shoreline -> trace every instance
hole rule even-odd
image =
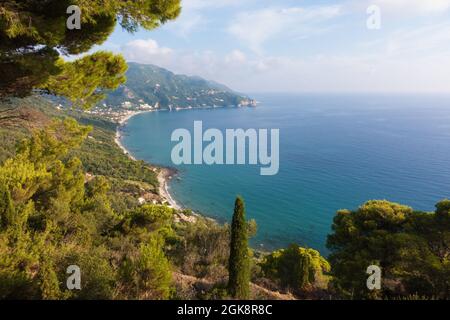
[[[152,169],[156,169],[158,171],[157,178],[159,184],[158,191],[160,197],[162,198],[163,202],[167,202],[169,206],[176,210],[181,210],[183,209],[170,194],[169,189],[168,183],[176,173],[176,170],[172,168],[162,167],[151,165]],[[121,129],[127,124],[128,120],[137,115],[150,112],[154,112],[157,110],[150,110],[146,111],[139,111],[128,114],[121,118],[117,125],[116,130],[115,136],[114,140],[117,146],[121,149],[123,153],[127,156],[133,161],[138,161],[125,147],[122,143],[121,139],[122,137],[121,133]]]
[[[183,209],[170,194],[169,189],[168,183],[176,173],[176,170],[170,168],[158,167],[159,172],[157,178],[158,178],[159,186],[159,194],[163,200],[167,202],[173,208],[177,210],[183,210]]]

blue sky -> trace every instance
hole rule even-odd
[[[450,0],[343,0],[339,1],[319,0],[182,0],[183,8],[181,16],[174,22],[170,22],[156,30],[129,34],[118,28],[101,48],[123,53],[128,61],[157,64],[177,73],[196,75],[221,82],[241,92],[450,92]],[[374,5],[379,9],[381,29],[368,29],[367,20],[373,16],[366,11]]]

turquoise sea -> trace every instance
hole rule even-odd
[[[185,165],[176,167],[179,171],[179,177],[170,183],[170,192],[179,204],[223,222],[230,221],[236,195],[242,195],[246,202],[248,218],[257,219],[258,233],[251,243],[256,248],[274,249],[285,246],[292,242],[317,249],[326,254],[325,244],[335,212],[343,208],[354,209],[369,199],[385,199],[409,205],[420,210],[433,210],[435,203],[444,198],[450,197],[450,96],[428,95],[328,95],[252,94],[260,103],[257,108],[224,108],[177,111],[163,111],[141,114],[130,119],[124,130],[123,144],[135,157],[159,165],[172,166],[171,151],[175,143],[170,140],[172,130],[179,128],[193,129],[194,121],[202,120],[204,129],[211,128],[221,129],[280,128],[280,172],[274,176],[260,176],[258,166],[241,165],[229,166]]]

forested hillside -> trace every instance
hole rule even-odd
[[[161,108],[166,108],[171,107],[176,108],[224,106],[237,106],[243,103],[251,103],[249,98],[234,92],[230,89],[224,86],[203,79],[199,77],[190,77],[182,75],[176,75],[165,69],[151,65],[145,65],[134,63],[128,63],[128,70],[126,74],[127,79],[126,83],[113,92],[109,93],[103,102],[108,106],[115,107],[119,107],[125,105],[131,108],[147,104],[151,106],[157,106]]]

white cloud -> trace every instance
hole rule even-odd
[[[370,3],[380,6],[381,9],[390,12],[400,13],[405,14],[418,13],[423,14],[436,13],[440,13],[445,12],[450,9],[450,0],[371,0]]]
[[[429,56],[437,53],[441,55],[443,54],[447,54],[450,49],[450,23],[445,23],[428,25],[411,29],[398,30],[386,37],[386,50],[389,55],[406,58],[413,56]]]
[[[246,62],[247,61],[247,57],[246,56],[242,51],[238,50],[234,50],[226,56],[225,59],[226,62],[229,63],[241,64]]]
[[[231,6],[239,5],[242,4],[242,0],[183,0],[182,5],[183,9],[194,9],[217,8]]]
[[[177,19],[166,26],[167,29],[170,30],[180,37],[186,38],[195,31],[196,31],[205,26],[210,22],[207,14],[203,11],[211,9],[217,9],[232,6],[237,6],[242,5],[242,0],[182,0],[182,13]]]
[[[348,0],[345,4],[346,9],[352,12],[356,13],[365,11],[370,5],[377,5],[381,10],[382,16],[393,19],[401,18],[402,19],[412,19],[416,17],[433,17],[447,13],[450,9],[450,0],[367,0],[363,1],[359,0]]]
[[[180,37],[186,38],[193,32],[197,30],[201,27],[207,24],[207,19],[196,11],[192,11],[188,12],[184,12],[182,16],[173,22],[172,22],[166,27]]]
[[[173,59],[174,53],[172,49],[165,47],[161,47],[155,40],[151,39],[145,40],[141,39],[131,41],[122,47],[122,52],[127,60],[131,61],[156,64],[163,65],[170,65],[170,61]]]
[[[317,7],[310,7],[304,8],[300,7],[280,8],[268,8],[259,10],[240,13],[234,18],[228,28],[228,32],[236,37],[255,52],[262,53],[263,49],[263,44],[274,37],[284,34],[289,37],[307,37],[317,33],[320,29],[320,23],[333,18],[341,14],[341,6],[319,6]]]
[[[365,52],[341,54],[318,54],[305,58],[298,57],[249,55],[237,49],[221,54],[210,51],[177,51],[160,45],[152,39],[131,41],[121,49],[128,61],[156,64],[177,73],[200,76],[223,83],[238,91],[247,92],[263,91],[268,92],[418,92],[450,92],[450,61],[448,57],[450,50],[450,22],[444,26],[438,25],[410,32],[404,31],[393,34],[389,37],[369,44],[364,48]],[[440,51],[436,49],[441,40],[448,44],[445,51],[442,46]],[[423,48],[418,54],[411,54],[417,52],[418,48]]]

